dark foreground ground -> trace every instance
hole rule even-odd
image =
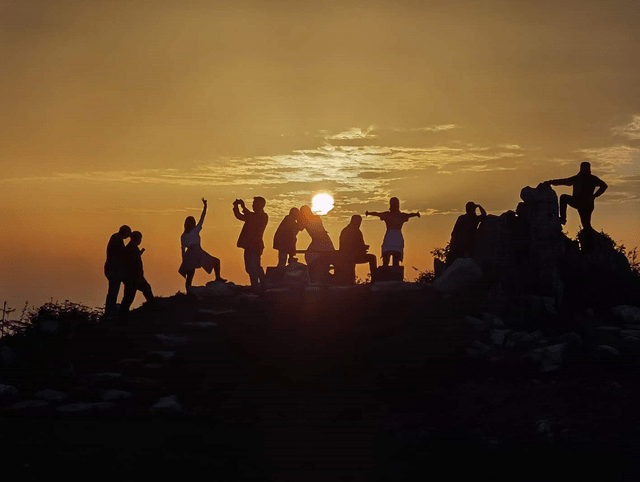
[[[92,373],[120,371],[155,382],[134,392],[133,399],[106,413],[62,415],[54,410],[24,414],[4,410],[0,427],[2,480],[41,480],[56,476],[66,479],[153,480],[331,481],[449,479],[460,476],[481,480],[637,480],[640,476],[640,394],[637,367],[613,365],[578,356],[554,373],[541,373],[516,364],[498,366],[465,358],[469,332],[462,319],[465,307],[437,300],[427,287],[414,291],[370,292],[367,285],[350,289],[265,293],[258,299],[248,296],[201,301],[183,295],[165,299],[159,309],[142,308],[133,313],[129,324],[123,327],[102,323],[80,331],[68,349],[79,377],[72,382],[61,382],[55,387],[80,398],[92,391],[77,380]],[[133,364],[123,368],[119,361],[160,349],[156,334],[187,334],[192,340],[176,348],[174,361],[161,367]],[[148,409],[158,397],[175,394],[186,412],[181,415],[151,415]],[[17,372],[4,375],[22,392],[47,388],[43,375],[17,379]],[[216,328],[195,331],[183,322],[216,321]]]

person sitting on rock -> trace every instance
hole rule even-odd
[[[282,220],[275,233],[272,247],[278,251],[278,268],[284,268],[287,264],[287,260],[290,264],[295,258],[297,239],[297,233],[303,229],[299,223],[299,209],[294,207],[290,211],[288,215]]]
[[[390,207],[389,211],[379,213],[366,211],[365,216],[371,215],[379,217],[386,225],[386,231],[382,246],[382,251],[383,267],[388,267],[391,257],[393,257],[393,266],[398,267],[400,262],[403,260],[404,240],[401,229],[404,223],[413,217],[420,217],[420,213],[404,213],[400,211],[400,203],[397,197],[390,198]]]
[[[184,226],[184,231],[181,236],[181,244],[182,262],[178,271],[186,280],[185,286],[187,293],[191,287],[196,268],[203,268],[209,275],[212,271],[215,271],[216,281],[223,282],[227,281],[220,276],[220,260],[212,256],[202,249],[200,235],[207,210],[207,201],[202,197],[203,208],[199,222],[196,224],[194,216],[189,216],[185,219]]]
[[[119,293],[122,280],[122,273],[123,255],[125,247],[124,240],[131,236],[131,227],[124,225],[119,228],[119,231],[111,236],[108,243],[106,253],[106,261],[104,267],[104,273],[109,282],[108,287],[108,291],[105,304],[105,317],[108,318],[114,317],[117,313],[117,298]]]
[[[123,254],[123,269],[122,274],[124,286],[124,293],[120,309],[120,318],[126,320],[137,291],[141,291],[147,302],[153,303],[155,299],[150,285],[145,278],[143,268],[142,255],[146,249],[139,249],[142,239],[142,233],[138,231],[132,231],[129,243],[125,246]]]
[[[560,197],[560,218],[562,225],[566,224],[567,219],[566,215],[568,206],[575,208],[578,212],[583,228],[588,231],[592,231],[591,216],[594,209],[594,200],[605,192],[608,187],[606,183],[591,173],[591,167],[590,163],[585,161],[581,163],[579,173],[569,178],[548,180],[544,182],[553,186],[560,185],[573,187],[573,191],[572,195],[562,194]]]
[[[459,257],[472,257],[475,245],[476,233],[479,225],[486,217],[487,213],[483,207],[471,201],[465,204],[466,213],[458,217],[451,235],[451,240],[449,246],[449,252],[447,257],[446,264],[449,265]],[[480,210],[480,215],[476,214],[476,209]]]
[[[374,276],[377,265],[377,257],[373,254],[367,253],[369,245],[365,244],[362,233],[360,229],[362,222],[362,217],[356,214],[352,216],[349,224],[342,230],[339,240],[339,249],[341,261],[350,271],[355,268],[355,264],[369,263],[371,275]],[[353,276],[355,281],[355,270]]]
[[[252,205],[253,211],[249,210],[242,199],[236,199],[233,204],[233,212],[236,218],[244,222],[244,223],[236,245],[244,250],[245,269],[250,278],[251,287],[255,289],[259,287],[264,281],[264,271],[261,265],[261,258],[264,248],[263,235],[268,222],[268,216],[264,209],[267,201],[262,197],[258,196],[254,197]],[[240,206],[242,209],[242,214],[240,211]]]

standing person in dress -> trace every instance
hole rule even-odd
[[[190,216],[185,219],[184,226],[184,231],[181,236],[181,244],[182,262],[178,272],[187,279],[185,284],[187,293],[191,287],[196,268],[202,268],[209,274],[214,270],[216,278],[215,281],[226,282],[220,275],[220,260],[212,256],[201,248],[201,241],[200,234],[206,214],[207,208],[207,201],[202,197],[203,209],[199,222],[196,224],[194,216]]]
[[[124,225],[119,228],[119,231],[111,236],[108,243],[106,253],[106,261],[104,267],[104,273],[109,282],[105,306],[105,317],[110,318],[115,316],[117,312],[117,298],[119,293],[122,280],[122,273],[123,255],[125,247],[124,240],[131,236],[131,227]]]
[[[317,280],[316,274],[323,265],[328,267],[334,261],[335,248],[328,234],[323,225],[321,216],[314,214],[308,205],[305,205],[300,208],[300,219],[299,223],[301,228],[306,230],[312,240],[305,253],[305,260],[309,268],[309,274],[313,282]]]
[[[484,208],[478,204],[470,201],[465,205],[465,214],[458,217],[451,234],[450,247],[446,261],[447,265],[452,264],[455,259],[462,257],[472,257],[475,246],[476,234],[479,224],[486,219],[487,214]],[[476,208],[481,212],[478,216],[476,213]]]
[[[379,217],[386,225],[386,231],[382,246],[383,267],[387,267],[392,256],[393,256],[393,267],[399,267],[399,263],[403,260],[404,240],[401,229],[404,223],[413,217],[420,217],[419,212],[413,213],[404,213],[400,211],[400,203],[398,198],[392,197],[390,200],[390,207],[389,211],[379,213],[366,211],[365,216],[371,215]]]
[[[286,217],[282,220],[275,233],[272,247],[278,251],[278,268],[285,268],[287,261],[291,262],[295,257],[296,252],[297,234],[302,229],[299,224],[299,209],[294,207]]]
[[[120,318],[123,322],[127,319],[130,308],[134,300],[137,291],[141,291],[148,303],[154,303],[155,299],[150,285],[145,278],[143,268],[142,255],[146,249],[139,249],[142,239],[142,233],[138,231],[132,231],[129,243],[125,246],[123,254],[123,267],[122,271],[124,287],[124,293],[120,309]]]
[[[238,239],[237,246],[244,249],[244,258],[246,271],[249,275],[252,288],[257,288],[259,284],[264,282],[264,271],[261,265],[261,258],[264,248],[263,235],[268,222],[268,216],[264,209],[267,201],[262,197],[254,197],[252,205],[253,211],[249,210],[242,199],[236,199],[233,203],[233,212],[236,218],[244,222],[241,232]],[[240,211],[240,206],[242,209],[242,214]]]

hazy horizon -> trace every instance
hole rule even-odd
[[[0,246],[0,299],[13,307],[64,299],[102,307],[108,285],[103,273],[107,239],[124,223],[143,233],[145,274],[158,296],[184,291],[184,279],[176,272],[180,264],[180,236],[186,215],[199,216],[202,196],[210,202],[202,236],[202,248],[222,260],[222,276],[238,284],[248,284],[241,251],[235,245],[242,224],[233,217],[231,203],[237,198],[266,197],[269,218],[262,266],[275,266],[277,257],[271,245],[276,227],[291,207],[309,204],[314,193],[327,192],[335,198],[335,208],[323,218],[334,244],[352,214],[387,209],[390,196],[400,197],[402,210],[423,214],[405,224],[405,274],[408,279],[433,266],[429,250],[447,243],[455,220],[470,199],[496,215],[516,207],[522,187],[577,173],[580,161],[590,160],[593,173],[608,183],[610,189],[597,200],[592,224],[629,248],[640,245],[640,55],[638,6],[631,2],[568,1],[552,3],[492,1],[482,2],[268,2],[149,2],[99,1],[82,4],[41,0],[0,3],[0,55],[3,61],[0,119]],[[369,217],[361,227],[372,252],[379,255],[385,224]],[[579,217],[570,207],[566,232],[573,237],[578,229]],[[214,279],[198,270],[194,285]],[[304,250],[310,238],[301,232],[297,246]],[[571,189],[555,187],[558,195]]]

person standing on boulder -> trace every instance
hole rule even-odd
[[[591,167],[590,163],[585,161],[581,163],[579,173],[569,178],[548,180],[543,183],[551,185],[573,186],[573,191],[572,195],[564,194],[560,196],[560,216],[561,224],[566,224],[567,219],[566,214],[568,205],[577,210],[584,230],[592,231],[591,216],[594,209],[594,200],[605,192],[608,187],[606,183],[591,173]]]
[[[125,247],[124,240],[131,236],[131,227],[124,225],[119,228],[119,231],[111,236],[108,243],[106,253],[106,261],[104,267],[104,273],[109,282],[105,306],[105,317],[110,318],[115,316],[117,311],[117,298],[119,293],[122,280],[122,272],[123,256]]]
[[[237,242],[237,247],[244,248],[244,258],[246,271],[249,275],[252,288],[257,288],[259,284],[264,282],[264,271],[261,265],[261,258],[264,248],[263,235],[268,222],[268,216],[264,209],[267,201],[262,197],[254,197],[252,206],[254,211],[249,210],[242,199],[236,199],[233,204],[233,211],[236,218],[244,222],[242,229]],[[239,211],[242,206],[242,213]]]
[[[299,209],[295,207],[290,210],[288,215],[282,220],[275,233],[273,241],[273,248],[278,251],[278,268],[284,268],[287,264],[287,259],[290,263],[295,257],[296,252],[297,236],[298,232],[303,229],[299,223]]]
[[[139,249],[142,239],[142,233],[138,231],[132,231],[129,243],[125,246],[123,254],[123,272],[124,293],[120,309],[120,319],[125,321],[128,316],[129,310],[134,300],[137,291],[141,291],[147,302],[153,303],[155,299],[150,285],[145,278],[143,268],[142,255],[146,249]]]
[[[202,249],[200,235],[207,210],[207,201],[202,197],[203,209],[199,222],[196,224],[194,216],[189,216],[185,219],[184,226],[184,231],[181,237],[181,242],[182,262],[178,271],[182,276],[186,278],[186,288],[187,292],[191,287],[196,268],[203,268],[209,275],[213,269],[215,273],[216,281],[223,282],[227,281],[220,276],[220,260],[212,256]]]
[[[379,217],[386,225],[386,231],[382,246],[382,251],[383,267],[387,267],[393,255],[393,266],[398,267],[400,262],[403,260],[404,240],[401,229],[404,223],[413,217],[420,217],[419,212],[413,213],[404,213],[400,211],[400,203],[397,197],[390,198],[390,207],[389,211],[379,213],[366,211],[365,216],[371,215]]]
[[[465,204],[466,213],[458,217],[451,235],[451,240],[449,246],[449,252],[447,257],[446,264],[449,265],[459,257],[471,257],[473,254],[477,229],[480,223],[486,218],[487,214],[483,207],[471,201]],[[476,208],[481,212],[478,216],[476,213]]]

